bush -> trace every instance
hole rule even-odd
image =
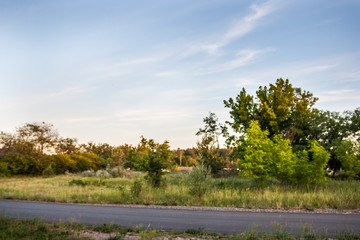
[[[136,177],[133,182],[132,186],[131,187],[131,193],[134,198],[138,198],[139,197],[142,190],[142,182],[140,178],[138,177]]]
[[[325,168],[331,155],[316,141],[310,141],[308,148],[295,154],[293,152],[289,140],[283,139],[282,135],[275,135],[273,139],[268,138],[268,131],[262,131],[257,121],[253,121],[247,131],[244,139],[234,150],[233,156],[240,157],[239,166],[244,176],[253,177],[258,184],[262,184],[270,177],[275,177],[283,183],[300,184],[316,184],[325,180],[326,174]]]
[[[8,163],[4,162],[0,162],[0,177],[7,177],[11,176],[11,173],[8,167]]]
[[[82,177],[92,177],[96,176],[96,174],[94,170],[90,169],[90,170],[83,171],[81,174]]]
[[[59,154],[55,155],[49,156],[49,160],[51,163],[53,167],[56,174],[63,174],[67,171],[72,172],[76,169],[75,168],[76,163],[74,159],[72,159],[70,155],[66,154]]]
[[[189,193],[192,195],[197,196],[200,200],[208,191],[210,186],[211,176],[211,170],[208,168],[203,164],[200,164],[194,167],[192,172],[190,172],[186,179],[189,186]]]
[[[49,166],[44,169],[42,173],[43,177],[50,177],[55,175],[54,168],[53,170],[51,163]]]
[[[95,177],[103,177],[107,178],[111,177],[111,174],[106,170],[98,170],[95,175],[97,176]]]
[[[301,184],[305,185],[310,184],[315,184],[323,182],[326,178],[326,166],[329,159],[331,155],[316,141],[310,141],[308,149],[303,150],[297,154],[293,182],[297,184]]]

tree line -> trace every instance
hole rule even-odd
[[[311,93],[295,87],[287,80],[279,79],[268,86],[260,86],[255,96],[248,94],[244,87],[236,97],[224,101],[224,107],[228,109],[231,120],[221,124],[213,112],[204,118],[204,126],[195,134],[201,137],[194,148],[170,150],[169,142],[158,143],[154,140],[141,137],[139,144],[135,146],[128,145],[112,146],[106,143],[95,143],[79,144],[76,138],[61,138],[53,125],[45,122],[35,123],[27,123],[17,128],[14,133],[0,132],[0,176],[21,175],[40,175],[49,168],[56,174],[62,174],[66,172],[78,172],[90,169],[96,170],[108,167],[127,168],[147,172],[149,180],[155,185],[159,185],[164,168],[176,168],[177,165],[190,166],[202,165],[215,176],[225,167],[239,169],[242,175],[252,177],[260,183],[271,177],[288,184],[305,184],[321,182],[329,170],[333,176],[341,173],[342,177],[355,178],[360,176],[360,165],[359,143],[360,135],[360,108],[341,113],[321,110],[314,107],[318,99]],[[221,148],[218,141],[221,136],[226,138],[226,148]]]
[[[66,172],[80,172],[91,169],[96,170],[108,168],[118,168],[120,173],[121,168],[130,168],[134,170],[150,172],[151,180],[155,185],[159,185],[159,180],[162,174],[161,170],[168,168],[176,168],[177,165],[186,166],[194,166],[198,164],[199,156],[194,148],[170,150],[169,142],[158,143],[153,139],[147,139],[141,136],[139,144],[135,146],[126,144],[117,146],[113,146],[107,143],[99,143],[89,142],[85,144],[80,144],[76,138],[64,138],[60,136],[52,124],[44,122],[37,122],[33,123],[27,123],[17,128],[14,133],[0,132],[0,176],[23,175],[42,175],[46,169],[50,168],[54,174],[63,174]],[[223,154],[224,163],[227,155]],[[221,149],[225,153],[227,153],[226,149]]]

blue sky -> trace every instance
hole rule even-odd
[[[209,111],[215,112],[223,122],[228,118],[228,110],[223,107],[223,100],[236,96],[243,86],[253,95],[260,85],[268,85],[280,77],[289,79],[294,86],[311,92],[320,99],[315,106],[320,109],[336,111],[352,110],[360,106],[360,0],[291,0],[272,0],[264,1],[228,0],[116,1],[74,0],[54,1],[0,0],[0,131],[12,131],[23,123],[45,121],[54,124],[62,137],[77,137],[82,144],[89,141],[109,143],[113,145],[138,143],[141,135],[161,142],[168,139],[172,148],[195,146],[197,138],[195,134]]]

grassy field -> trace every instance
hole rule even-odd
[[[272,233],[267,233],[263,232],[256,226],[242,233],[231,235],[225,235],[213,233],[206,233],[199,229],[188,229],[183,232],[167,232],[145,228],[139,226],[132,228],[124,228],[119,225],[113,224],[104,224],[100,226],[88,226],[76,223],[76,220],[65,223],[60,220],[54,223],[46,223],[40,219],[27,220],[11,219],[4,216],[0,216],[0,239],[14,240],[23,239],[31,240],[32,239],[36,240],[55,239],[59,240],[80,239],[106,239],[110,240],[125,239],[175,239],[179,240],[184,239],[228,239],[251,240],[261,239],[264,240],[272,240],[276,239],[283,240],[312,239],[329,239],[329,236],[324,232],[317,232],[313,231],[309,228],[303,227],[300,235],[293,235],[288,232],[286,227],[274,224]],[[360,235],[350,232],[341,232],[331,237],[331,239],[346,240],[360,240]]]
[[[145,181],[141,175],[135,178],[100,178],[62,175],[49,178],[37,177],[22,177],[0,178],[0,198],[56,202],[89,203],[130,204],[160,205],[169,206],[179,205],[184,206],[210,206],[221,207],[291,209],[305,209],[309,210],[320,209],[360,209],[360,181],[344,181],[328,179],[325,183],[312,188],[287,186],[274,181],[269,181],[261,188],[256,187],[251,179],[237,177],[221,178],[212,179],[208,193],[200,199],[189,193],[189,188],[183,175],[179,173],[165,175],[165,184],[159,188],[154,188]]]

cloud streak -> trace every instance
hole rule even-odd
[[[275,3],[277,1],[271,1],[271,0],[261,4],[254,4],[249,7],[253,11],[238,21],[225,32],[221,38],[211,43],[199,44],[195,44],[182,54],[182,58],[203,52],[210,54],[214,54],[218,52],[222,48],[234,41],[244,36],[256,28],[256,27],[262,19],[269,15],[276,10]]]
[[[259,55],[270,51],[274,51],[274,49],[257,50],[245,49],[246,50],[242,50],[235,56],[238,56],[234,59],[223,63],[211,68],[211,70],[204,71],[196,74],[194,75],[206,75],[211,74],[228,71],[247,65],[254,61]]]

